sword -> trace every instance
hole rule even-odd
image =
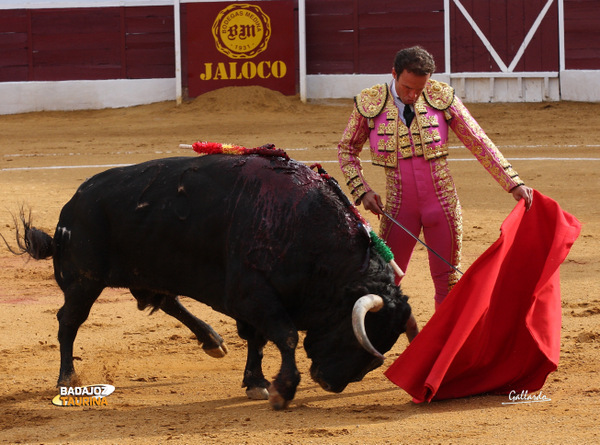
[[[434,250],[412,233],[403,225],[395,219],[388,213],[382,210],[382,212],[388,219],[401,228],[409,235],[424,246],[431,252],[457,272],[459,272],[462,276],[463,272],[449,262]]]

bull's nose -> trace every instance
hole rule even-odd
[[[340,385],[332,384],[322,378],[317,377],[313,376],[313,380],[319,384],[325,391],[337,393],[342,392],[345,387],[345,385]]]
[[[331,385],[330,385],[326,382],[322,381],[318,381],[319,384],[325,391],[332,392],[332,390]]]
[[[320,374],[321,374],[318,369],[313,368],[312,370],[311,368],[311,376],[313,380],[317,383],[325,390],[331,392],[333,391],[331,385],[324,380]]]

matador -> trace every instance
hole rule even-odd
[[[527,208],[531,205],[531,191],[474,119],[450,85],[430,78],[429,74],[401,70],[396,62],[392,74],[394,78],[390,84],[380,84],[364,90],[356,96],[353,110],[338,147],[339,163],[354,202],[359,205],[367,196],[376,204],[364,207],[376,213],[387,212],[414,235],[419,236],[422,229],[426,244],[450,263],[443,262],[429,251],[429,266],[435,289],[435,304],[436,310],[459,278],[459,273],[450,264],[459,270],[462,244],[462,222],[461,209],[454,182],[448,166],[448,137],[450,128],[503,189],[514,194],[515,199],[525,198]],[[417,241],[385,216],[380,223],[380,233],[391,249],[400,268],[405,272]],[[360,154],[368,139],[372,164],[382,168],[386,179],[385,205],[369,185],[362,168]]]

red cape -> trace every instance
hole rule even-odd
[[[581,225],[575,217],[563,211],[555,201],[534,191],[533,205],[527,213],[522,199],[503,223],[499,239],[479,257],[465,273],[427,324],[403,353],[384,373],[388,378],[411,395],[416,403],[487,393],[506,394],[513,390],[520,394],[522,390],[536,391],[542,387],[548,374],[557,368],[560,350],[561,311],[559,269],[581,229]]]

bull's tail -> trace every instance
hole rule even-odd
[[[31,226],[31,211],[26,216],[23,207],[19,216],[20,222],[17,221],[17,217],[13,215],[13,219],[15,224],[17,248],[15,249],[9,245],[6,239],[0,234],[3,240],[10,252],[16,255],[20,255],[27,254],[36,260],[45,259],[53,256],[54,252],[54,245],[53,238],[49,235],[41,230]]]

